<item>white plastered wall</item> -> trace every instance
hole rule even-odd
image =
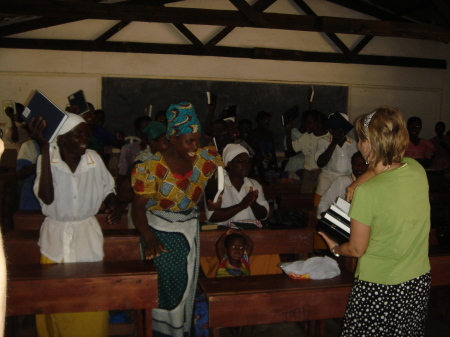
[[[433,128],[436,121],[443,120],[450,129],[450,71],[433,69],[281,61],[146,54],[50,51],[41,50],[0,49],[0,99],[24,102],[32,90],[40,89],[62,109],[66,104],[68,95],[80,89],[84,90],[87,100],[93,103],[96,108],[101,108],[101,80],[104,76],[249,81],[270,81],[308,84],[349,85],[349,114],[351,119],[380,105],[388,104],[398,106],[407,117],[415,115],[422,117],[425,122],[421,136],[428,138],[433,137]],[[219,45],[245,47],[249,46],[330,52],[340,52],[324,35],[316,33],[238,28],[226,37]],[[450,63],[450,45],[442,43],[407,39],[375,37],[361,54],[388,55],[445,59]],[[165,24],[133,23],[111,39],[143,42],[190,43],[174,27]],[[80,22],[17,35],[17,37],[37,38],[94,39],[97,32],[103,32],[116,22],[109,21],[85,20]],[[369,18],[321,0],[307,1],[318,15]],[[172,6],[192,5],[210,8],[233,9],[228,1],[189,0]],[[291,1],[281,0],[269,8],[269,12],[295,14],[300,12]],[[220,29],[216,27],[203,27],[188,25],[190,29],[205,43]],[[338,35],[351,49],[359,41],[360,36]],[[0,118],[0,128],[5,128],[8,119],[1,113]]]

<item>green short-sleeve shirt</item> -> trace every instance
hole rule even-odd
[[[361,280],[374,283],[391,285],[406,282],[430,271],[430,267],[428,255],[430,222],[430,209],[428,189],[428,182],[425,171],[418,162],[410,158],[403,158],[401,167],[380,173],[365,183],[356,188],[349,214],[351,218],[371,227],[369,243],[365,254],[359,258],[355,275]]]

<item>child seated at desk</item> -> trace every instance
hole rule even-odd
[[[253,249],[253,241],[243,232],[236,232],[234,229],[230,229],[223,233],[216,243],[216,252],[219,264],[219,268],[217,272],[217,277],[227,277],[250,276],[250,264],[249,260]]]

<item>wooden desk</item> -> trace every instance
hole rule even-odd
[[[40,264],[40,249],[38,245],[39,231],[35,230],[14,230],[4,234],[3,238],[5,253],[8,264]],[[140,237],[137,230],[123,229],[103,229],[104,241],[104,261],[127,260],[141,260],[140,245]]]
[[[200,284],[207,297],[209,305],[209,326],[213,336],[219,336],[219,329],[225,327],[231,327],[292,322],[322,320],[343,317],[353,281],[353,274],[345,270],[341,275],[335,278],[326,280],[294,280],[283,274],[252,276],[243,278],[201,279]]]
[[[151,309],[157,307],[157,275],[152,261],[115,261],[109,262],[75,263],[43,265],[36,264],[28,265],[8,265],[7,309],[5,315],[20,315],[71,312],[144,309],[145,331],[147,336],[152,336],[151,323]]]

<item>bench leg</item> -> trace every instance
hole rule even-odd
[[[315,321],[308,321],[306,325],[307,325],[306,334],[307,337],[325,337],[325,330],[326,320],[317,320]]]
[[[147,309],[145,310],[144,310],[145,328],[145,336],[148,337],[152,337],[152,309]]]
[[[211,328],[213,329],[209,329],[209,336],[212,337],[219,337],[220,335],[220,328]]]

